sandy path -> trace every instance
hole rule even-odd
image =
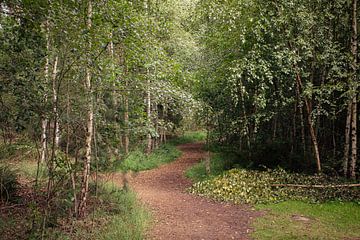
[[[143,203],[151,210],[156,221],[148,234],[148,239],[159,239],[168,240],[177,239],[181,240],[196,239],[249,239],[248,233],[251,232],[250,223],[254,217],[259,216],[259,213],[251,210],[249,206],[228,204],[216,202],[186,193],[186,188],[191,187],[191,182],[184,177],[185,170],[195,163],[199,161],[205,154],[200,143],[183,144],[178,147],[183,153],[182,156],[172,163],[164,165],[157,169],[141,172],[134,178],[130,180],[130,185],[138,195]]]

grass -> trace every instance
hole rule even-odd
[[[139,240],[144,238],[144,234],[150,222],[150,216],[147,210],[139,204],[134,193],[130,191],[123,191],[113,184],[109,183],[104,185],[101,195],[100,196],[103,202],[107,202],[109,207],[97,214],[106,218],[108,222],[102,229],[94,234],[92,239],[103,240],[121,239],[128,240]]]
[[[178,145],[187,143],[191,143],[205,141],[206,137],[206,132],[204,131],[188,131],[181,135],[176,137],[170,140],[170,143],[174,145]]]
[[[252,238],[261,240],[270,239],[317,239],[322,240],[343,239],[360,237],[360,205],[356,203],[329,202],[321,204],[311,204],[298,201],[287,201],[278,204],[256,205],[257,210],[265,210],[266,212],[265,216],[256,219],[253,225],[256,231],[252,234]],[[306,216],[310,221],[303,221],[295,220],[292,216]]]
[[[141,150],[136,150],[130,153],[119,165],[115,167],[117,171],[126,171],[130,170],[135,171],[141,171],[156,168],[161,165],[172,161],[179,157],[181,153],[174,145],[170,144],[164,144],[158,149],[152,152],[151,154],[147,155]]]
[[[194,182],[204,181],[205,180],[213,177],[219,175],[226,170],[230,169],[232,167],[234,160],[236,156],[231,154],[225,153],[213,153],[211,157],[210,164],[211,174],[207,175],[204,161],[199,162],[199,163],[194,165],[185,172],[185,176],[189,178]]]
[[[195,132],[186,132],[181,136],[172,139],[167,143],[160,146],[159,148],[147,156],[142,149],[135,150],[129,153],[129,155],[121,162],[115,166],[115,171],[129,171],[127,170],[136,171],[140,171],[153,169],[158,167],[163,164],[173,161],[179,157],[181,153],[176,147],[177,145],[187,143],[198,142],[204,140],[205,136],[205,133],[201,131]]]

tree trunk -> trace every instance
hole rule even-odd
[[[126,92],[125,96],[124,97],[124,123],[125,127],[124,140],[124,144],[125,154],[127,155],[129,152],[129,101],[128,96],[129,92]],[[126,90],[128,87],[128,80],[126,75],[125,77],[125,84]]]
[[[351,119],[352,117],[351,124],[351,140],[352,144],[351,149],[350,175],[350,177],[355,180],[356,176],[356,172],[357,152],[357,47],[358,43],[357,38],[357,0],[352,0],[352,30],[351,47],[351,51],[353,59],[352,67],[353,73],[351,84],[352,88],[351,87],[352,93],[352,103]]]
[[[352,106],[352,102],[349,102],[347,110],[347,114],[345,130],[345,143],[344,148],[343,167],[343,172],[345,177],[348,176],[349,155],[350,145],[350,134],[351,124]]]
[[[154,149],[157,149],[159,146],[159,127],[158,123],[159,119],[158,112],[158,107],[156,102],[154,105],[154,112],[155,116],[154,123],[156,135],[154,142]]]
[[[303,112],[303,108],[300,93],[300,87],[298,82],[296,80],[296,93],[298,105],[299,113],[300,117],[301,135],[301,139],[303,151],[303,155],[305,158],[306,154],[306,147],[305,130],[304,121]]]
[[[151,124],[151,99],[150,86],[151,82],[150,81],[150,77],[148,73],[147,88],[148,88],[146,94],[146,106],[147,118],[148,126],[146,127],[150,128]],[[149,128],[148,130],[147,139],[147,143],[146,154],[150,154],[152,149],[151,150],[152,144],[152,138],[151,133]],[[148,72],[149,74],[149,71]]]
[[[40,160],[41,164],[46,162],[47,155],[46,157],[47,149],[47,130],[48,118],[44,116],[43,117],[41,121],[41,147]],[[50,44],[50,40],[49,31],[50,33],[49,24],[49,20],[46,20],[46,24],[45,22],[46,28],[46,53],[44,70],[45,86],[49,83],[49,58]],[[45,90],[44,98],[44,102],[46,105],[48,96],[47,95],[47,90]]]
[[[319,152],[317,139],[314,128],[313,123],[311,117],[311,109],[309,101],[307,98],[304,98],[305,105],[307,113],[307,120],[308,122],[310,135],[313,146],[315,161],[316,159],[317,171],[320,172],[321,172],[321,163],[320,156]],[[301,73],[297,72],[296,80],[298,84],[299,88],[299,90],[300,92],[302,88],[302,84],[300,74]]]
[[[351,139],[352,143],[351,152],[350,173],[350,176],[352,179],[356,179],[356,172],[357,152],[357,100],[356,96],[354,96],[352,104],[352,112],[351,131]]]
[[[79,208],[78,206],[79,217],[85,217],[86,213],[87,196],[89,189],[90,166],[91,160],[92,143],[93,127],[93,109],[92,94],[91,79],[90,64],[88,61],[86,68],[86,72],[85,87],[87,95],[87,123],[85,143],[85,153],[83,169],[83,176],[81,190],[81,195],[79,201]],[[87,18],[87,27],[90,31],[92,23],[91,19],[92,15],[92,4],[91,0],[88,1]],[[89,51],[91,47],[90,39],[89,42]]]
[[[59,146],[60,138],[60,130],[59,121],[58,104],[58,100],[57,83],[56,79],[58,70],[57,71],[58,61],[58,56],[56,56],[54,62],[53,66],[52,81],[53,101],[53,107],[54,121],[54,125],[55,131],[54,129],[55,137],[55,149],[57,150]]]

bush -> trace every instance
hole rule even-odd
[[[0,165],[0,200],[5,202],[14,200],[16,196],[16,192],[18,188],[19,184],[17,180],[17,174],[13,169],[12,171],[9,167]]]

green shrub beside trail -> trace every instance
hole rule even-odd
[[[242,169],[233,169],[223,174],[204,181],[195,183],[189,192],[208,197],[221,201],[228,201],[236,203],[271,203],[289,200],[300,200],[308,202],[322,202],[334,200],[345,201],[360,201],[360,190],[357,188],[349,188],[345,187],[339,188],[314,188],[274,187],[273,184],[303,184],[311,186],[314,185],[335,185],[344,183],[341,179],[328,177],[325,175],[316,175],[312,176],[301,174],[288,173],[281,169],[263,171],[259,171]]]

